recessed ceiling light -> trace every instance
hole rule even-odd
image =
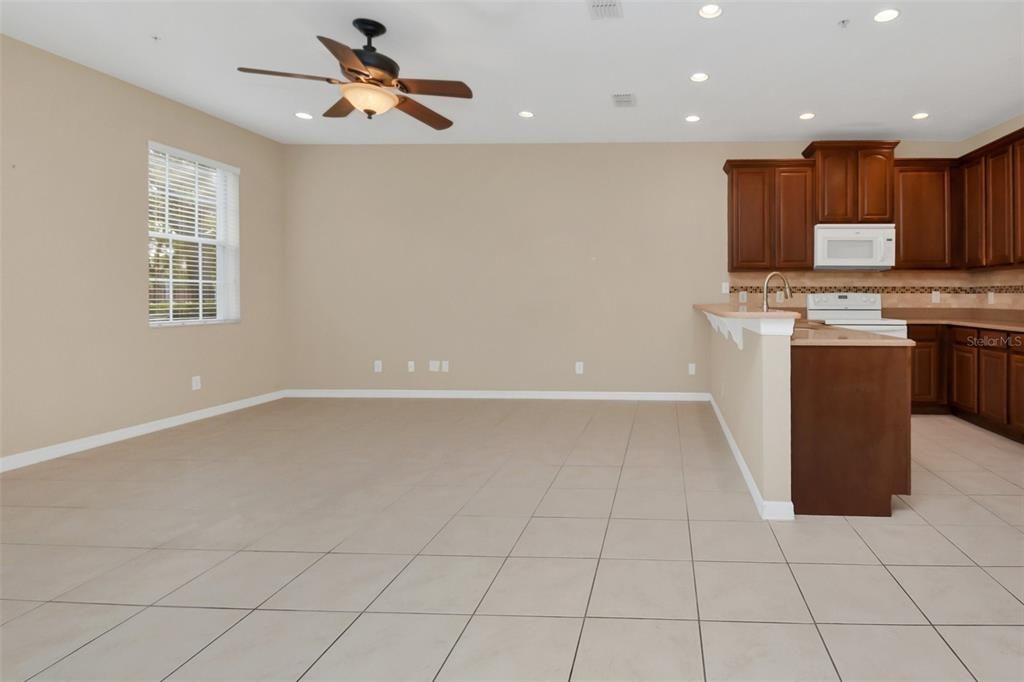
[[[524,110],[519,112],[518,111],[518,116],[522,118],[530,118],[535,117],[533,113],[529,111]]]
[[[304,120],[309,120],[313,118],[314,117],[310,114],[305,112],[296,112],[295,115],[298,118]]]
[[[814,118],[815,118],[815,114],[811,112],[807,112],[799,115],[800,120],[810,120]]]
[[[698,13],[700,17],[707,19],[713,19],[719,17],[722,13],[722,8],[716,4],[706,4],[699,9]]]
[[[884,9],[874,15],[874,21],[881,23],[889,22],[895,19],[900,15],[900,11],[896,9]]]
[[[925,119],[929,117],[929,114],[926,112],[920,112],[912,115],[912,119],[917,120],[921,120]]]
[[[698,122],[701,120],[700,116],[696,115],[689,115],[685,117],[686,122],[695,123],[693,122]]]
[[[694,82],[706,82],[709,78],[709,74],[702,72],[698,72],[690,75],[690,80]]]

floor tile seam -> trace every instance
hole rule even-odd
[[[680,464],[683,477],[683,501],[685,512],[690,553],[692,583],[694,592],[695,610],[698,623],[698,642],[701,660],[703,678],[706,682],[708,673],[702,629],[699,625],[701,620],[700,607],[700,600],[698,594],[696,575],[696,559],[693,545],[692,520],[689,508],[689,490],[687,486],[686,465],[685,456]],[[680,408],[677,404],[673,409],[674,419],[679,447],[682,453],[683,437]]]

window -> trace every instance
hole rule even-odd
[[[238,169],[150,142],[148,165],[149,321],[151,326],[239,320],[239,278]]]

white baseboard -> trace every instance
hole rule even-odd
[[[0,458],[0,473],[57,458],[139,436],[258,405],[285,397],[285,391],[276,391],[149,422],[22,452],[6,456]]]
[[[283,392],[290,398],[403,398],[458,399],[584,400],[630,401],[662,401],[681,402],[698,401],[705,402],[711,399],[710,394],[701,392],[654,392],[519,390],[437,390],[415,389],[289,389]]]
[[[791,520],[795,518],[794,508],[792,501],[778,501],[764,500],[754,479],[717,403],[712,396],[709,400],[728,443],[730,449],[747,485],[759,514],[764,520]]]

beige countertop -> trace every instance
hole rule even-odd
[[[908,324],[934,324],[971,327],[1016,332],[1024,332],[1024,311],[1001,309],[963,308],[886,308],[882,313],[886,318],[907,320]]]
[[[870,347],[911,347],[915,345],[915,341],[890,336],[829,326],[821,323],[808,321],[801,321],[796,323],[791,342],[791,346],[847,346]]]
[[[767,312],[762,311],[760,306],[735,305],[728,303],[718,304],[694,304],[693,308],[700,311],[727,318],[748,318],[771,319],[798,319],[802,317],[801,313],[791,310],[772,309]]]

